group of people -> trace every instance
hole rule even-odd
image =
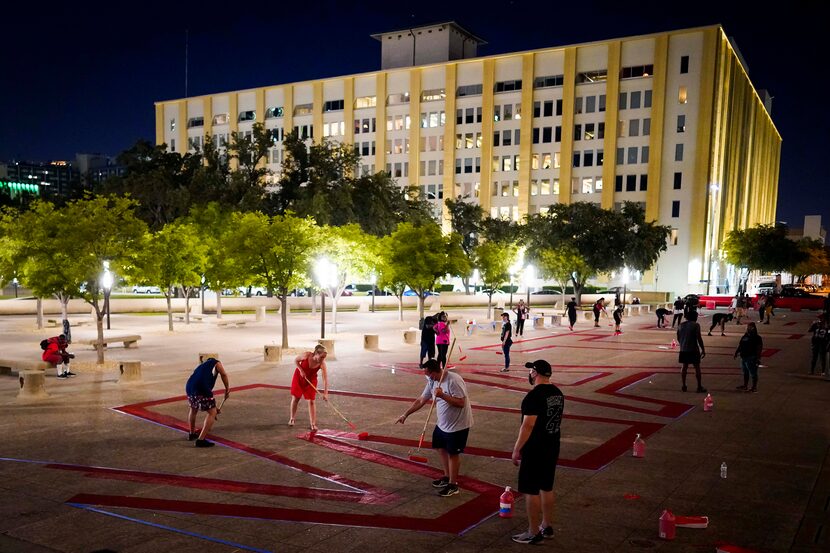
[[[437,360],[443,370],[446,367],[448,352],[450,346],[451,336],[451,331],[448,316],[446,312],[442,311],[432,316],[425,317],[422,324],[420,344],[420,358],[419,365],[423,365],[425,359],[435,359],[437,350]]]

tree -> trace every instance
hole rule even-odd
[[[231,229],[225,238],[236,247],[236,258],[240,267],[246,267],[249,273],[256,280],[255,284],[267,286],[269,296],[276,292],[281,303],[282,338],[282,348],[288,348],[287,319],[287,297],[291,290],[306,285],[314,256],[320,243],[320,231],[311,218],[299,218],[290,213],[271,217],[259,212],[234,213],[231,219]]]
[[[808,255],[787,238],[787,228],[783,225],[759,225],[755,227],[730,231],[722,245],[727,262],[735,266],[751,271],[755,270],[772,273],[777,273],[790,270],[806,259]],[[744,279],[739,288],[746,289],[746,283]]]
[[[394,262],[389,254],[394,247],[394,239],[391,235],[380,239],[379,246],[377,263],[376,268],[378,272],[378,288],[388,290],[395,296],[398,301],[399,311],[399,320],[403,322],[403,295],[407,286],[404,274],[399,266]]]
[[[489,241],[480,244],[474,249],[475,262],[480,272],[482,281],[488,290],[488,318],[492,318],[492,298],[494,291],[510,279],[510,267],[516,260],[518,248],[515,244],[502,242]]]
[[[565,243],[554,249],[550,248],[542,248],[538,253],[538,261],[540,273],[544,278],[553,279],[560,286],[563,306],[565,302],[565,291],[568,281],[585,282],[585,274],[592,272],[578,251],[571,245]]]
[[[790,272],[793,276],[798,278],[798,282],[803,282],[807,276],[817,274],[826,274],[830,273],[830,255],[827,248],[822,241],[808,238],[803,238],[797,242],[798,248],[805,254],[805,258],[794,266]]]
[[[319,254],[327,258],[337,269],[334,282],[328,289],[332,298],[332,325],[336,332],[338,300],[347,285],[355,278],[368,277],[377,263],[378,238],[363,232],[358,224],[351,224],[340,227],[326,227],[321,230]]]
[[[479,237],[484,216],[484,212],[480,205],[467,202],[459,197],[458,201],[448,198],[445,202],[449,212],[452,229],[462,237],[461,247],[469,263],[474,265],[474,252],[479,243]],[[470,275],[465,274],[461,277],[465,290],[465,294],[469,295],[469,285]]]
[[[433,289],[438,280],[448,274],[455,276],[469,273],[470,266],[461,247],[461,237],[455,232],[446,237],[442,235],[440,227],[435,222],[418,225],[402,222],[391,236],[391,241],[387,242],[388,248],[383,253],[387,258],[386,263],[395,265],[400,273],[399,278],[415,291],[419,299],[419,318],[423,318],[426,293]]]
[[[159,285],[164,293],[166,299],[169,331],[174,331],[171,299],[177,286],[185,297],[185,323],[189,325],[189,302],[192,290],[201,285],[201,277],[204,272],[207,252],[195,225],[182,222],[166,224],[161,230],[145,236],[144,244],[138,257],[132,277],[137,283]]]
[[[620,214],[625,231],[626,243],[624,253],[623,266],[641,272],[649,270],[657,261],[661,253],[667,249],[667,240],[671,230],[671,226],[659,225],[653,222],[646,222],[644,208],[636,202],[625,201]]]

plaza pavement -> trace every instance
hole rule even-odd
[[[520,421],[519,404],[528,387],[524,362],[543,357],[554,365],[553,380],[566,394],[562,452],[556,483],[556,537],[537,547],[572,552],[643,551],[715,552],[717,545],[731,544],[755,551],[829,551],[830,459],[828,455],[830,381],[806,376],[810,341],[806,331],[814,314],[781,311],[770,326],[759,326],[766,348],[757,395],[737,392],[741,370],[731,355],[744,327],[728,324],[726,337],[705,337],[704,384],[714,396],[714,411],[702,411],[703,395],[681,392],[676,351],[668,347],[674,332],[655,329],[653,315],[627,318],[619,338],[604,319],[599,329],[581,318],[572,334],[566,327],[530,328],[514,343],[512,372],[499,375],[498,334],[485,327],[465,336],[465,320],[485,321],[484,310],[446,310],[461,320],[456,327],[465,361],[452,363],[467,382],[475,420],[461,468],[461,494],[439,498],[429,481],[438,476],[438,457],[428,449],[429,466],[410,462],[407,458],[424,425],[426,407],[401,426],[393,423],[422,389],[425,379],[417,368],[418,345],[404,345],[400,332],[417,324],[417,313],[407,310],[401,323],[396,312],[338,313],[335,355],[329,362],[330,400],[358,427],[355,431],[318,399],[319,434],[308,436],[306,402],[301,404],[295,428],[287,427],[292,355],[287,352],[280,363],[263,363],[263,346],[280,342],[279,318],[270,312],[265,321],[240,327],[216,327],[213,317],[167,332],[165,316],[113,315],[111,334],[141,334],[138,349],[109,348],[104,369],[94,367],[95,351],[76,345],[75,378],[64,381],[46,374],[47,400],[19,402],[17,377],[0,376],[0,552],[87,552],[105,549],[118,552],[345,551],[486,551],[521,550],[509,537],[525,529],[524,503],[518,501],[513,519],[495,517],[502,487],[515,484],[517,470],[508,460]],[[229,371],[232,393],[211,435],[218,447],[198,450],[186,439],[184,385],[201,352],[217,352]],[[56,331],[34,329],[34,316],[0,316],[0,357],[39,356],[38,342]],[[679,529],[672,543],[657,539],[658,518],[665,507],[680,515],[707,515],[708,529]],[[313,346],[319,336],[319,315],[290,314],[290,344],[296,353]],[[141,360],[143,383],[119,384],[113,360]],[[631,458],[630,447],[636,432],[645,436],[647,451],[644,459]],[[381,351],[363,350],[363,333],[379,334]],[[93,337],[94,328],[74,328],[73,339]],[[720,479],[720,463],[728,464],[728,479]],[[225,315],[232,319],[253,319],[253,315]],[[369,432],[368,440],[357,440],[356,432]]]

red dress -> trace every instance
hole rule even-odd
[[[300,368],[296,368],[292,379],[290,394],[294,397],[299,398],[304,398],[308,400],[314,400],[316,397],[317,373],[322,365],[314,369],[309,369],[309,356],[302,360],[299,364]],[[306,378],[299,372],[301,368]]]

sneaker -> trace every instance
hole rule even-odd
[[[500,372],[509,372],[509,368],[507,367],[500,369]]]
[[[198,439],[199,433],[195,433],[195,432],[193,433],[188,433],[188,441],[193,441]]]
[[[682,385],[682,392],[686,392],[687,391],[687,387],[684,383],[684,385]]]
[[[449,497],[457,494],[461,492],[457,485],[449,483],[441,489],[438,493],[439,496],[444,497]]]
[[[77,374],[70,371],[68,371],[64,373],[64,374],[69,377],[73,377]]]
[[[742,390],[746,391],[747,390],[747,386],[746,385],[742,385],[735,388],[738,390]]]
[[[540,530],[540,534],[546,539],[552,539],[554,536],[554,531],[552,527],[553,526],[542,527],[541,525],[539,529]]]
[[[537,544],[543,541],[543,536],[542,532],[535,534],[528,532],[523,533],[512,536],[512,541],[522,544]]]
[[[449,477],[445,476],[443,476],[440,478],[432,481],[432,486],[436,488],[443,488],[449,484]]]
[[[57,375],[57,378],[61,378],[64,379],[68,378],[68,375],[66,373],[62,373],[62,374]]]
[[[758,392],[757,388],[754,388],[754,387],[748,391],[751,393],[756,393]]]
[[[195,443],[195,447],[200,448],[207,448],[212,447],[216,444],[207,440],[203,440],[197,439]]]
[[[696,393],[707,393],[707,389],[701,386],[697,388]]]

